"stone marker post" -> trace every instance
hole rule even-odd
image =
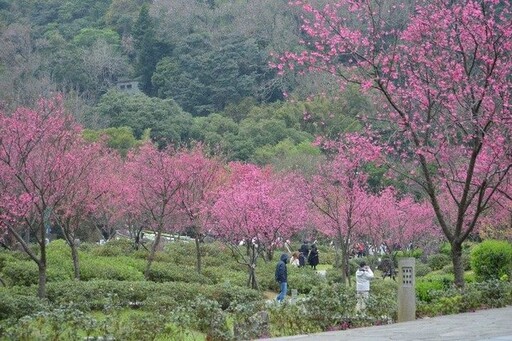
[[[399,274],[398,279],[399,283],[398,292],[398,322],[402,322],[415,320],[416,308],[415,279],[415,258],[404,258],[399,260]]]
[[[296,302],[298,294],[298,290],[296,289],[291,289],[291,302],[294,303]]]

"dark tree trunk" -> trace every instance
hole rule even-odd
[[[42,299],[46,297],[46,269],[46,261],[40,261],[38,264],[38,271],[39,275],[38,286],[38,297]]]
[[[249,276],[248,281],[248,287],[258,290],[258,284],[256,278],[256,272],[255,272],[257,256],[257,250],[254,244],[252,243],[251,242],[250,249],[250,255],[248,267]]]
[[[80,271],[79,258],[77,248],[74,241],[73,241],[71,245],[70,244],[72,257],[73,262],[74,272],[74,276],[75,280],[80,280]]]
[[[196,253],[196,268],[198,273],[200,274],[202,270],[201,252],[200,245],[200,240],[198,235],[197,233],[195,237]]]
[[[454,284],[459,288],[463,288],[465,283],[464,278],[464,266],[462,260],[462,243],[455,241],[451,243],[452,253],[452,260],[454,268]]]
[[[149,252],[146,268],[144,274],[146,280],[150,279],[149,278],[149,273],[152,263],[153,262],[155,257],[156,251],[160,242],[161,236],[161,232],[162,231],[158,230],[155,236],[155,240],[152,246],[150,253]]]

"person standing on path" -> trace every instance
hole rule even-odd
[[[370,285],[370,281],[374,278],[374,274],[370,267],[369,268],[364,261],[360,263],[360,267],[356,272],[356,290],[357,300],[356,311],[359,312],[363,311],[366,307],[366,303],[369,297]]]
[[[288,255],[285,253],[283,253],[280,258],[279,262],[277,264],[275,272],[275,280],[279,283],[280,287],[280,292],[276,298],[277,302],[282,302],[286,296],[287,292],[287,268],[286,264],[288,261]]]

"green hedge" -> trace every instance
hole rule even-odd
[[[196,283],[187,283],[173,282],[159,283],[139,281],[123,281],[98,280],[85,282],[71,281],[47,284],[47,294],[49,301],[53,303],[74,302],[80,305],[85,309],[101,310],[113,296],[119,306],[143,306],[148,305],[154,308],[158,304],[160,297],[168,305],[171,300],[179,303],[192,300],[201,295],[218,302],[223,308],[227,308],[232,302],[250,302],[262,299],[261,294],[257,291],[226,284],[214,286]]]
[[[96,279],[126,281],[135,281],[144,279],[143,273],[137,269],[115,258],[101,257],[88,257],[81,259],[80,265],[80,279],[83,281],[88,281]]]
[[[426,264],[422,263],[418,261],[416,261],[416,268],[415,266],[416,276],[418,277],[422,277],[430,273],[433,270]]]
[[[45,301],[40,299],[35,296],[28,295],[24,295],[13,292],[5,288],[0,288],[0,320],[9,319],[18,319],[26,315],[33,314],[39,311],[43,311],[48,307]]]
[[[199,274],[195,268],[188,266],[177,266],[175,265],[158,262],[152,264],[148,275],[148,279],[155,282],[181,282],[190,283],[190,282],[206,284],[213,284],[213,281],[209,278],[201,274]]]
[[[501,280],[509,280],[512,276],[512,244],[506,241],[492,240],[487,240],[474,247],[471,253],[471,266],[475,274],[478,281]]]
[[[512,283],[495,280],[486,282],[468,282],[463,290],[454,287],[438,289],[433,289],[429,292],[427,301],[423,300],[418,301],[417,308],[417,314],[419,317],[424,316],[433,316],[473,311],[477,309],[496,308],[512,304]]]
[[[288,270],[288,285],[290,289],[297,289],[299,294],[308,294],[316,287],[325,283],[327,283],[327,279],[317,274],[316,271],[306,267],[307,268],[296,268],[292,269],[293,271]]]
[[[427,263],[430,268],[435,271],[436,270],[440,270],[445,266],[450,264],[451,260],[450,256],[443,253],[438,253],[440,254],[434,254],[429,256],[427,260]]]
[[[416,283],[416,295],[419,301],[430,302],[432,301],[432,294],[437,291],[448,290],[453,284],[454,280],[454,276],[449,274],[434,274],[432,273],[420,278],[417,278]]]

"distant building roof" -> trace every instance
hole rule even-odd
[[[139,88],[139,82],[135,80],[122,80],[117,82],[116,83],[116,88],[120,91],[126,92],[129,93],[139,93],[141,92]]]

